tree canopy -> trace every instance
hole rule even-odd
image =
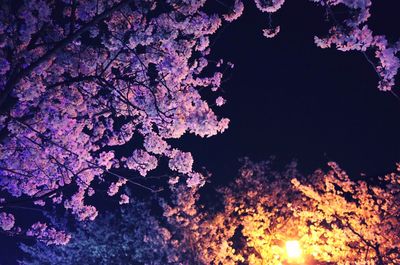
[[[277,168],[272,161],[256,162],[245,160],[238,176],[233,183],[219,190],[222,208],[212,210],[202,207],[196,190],[188,188],[181,184],[173,184],[171,189],[176,189],[172,200],[168,202],[162,199],[159,204],[164,209],[163,216],[155,216],[150,203],[134,201],[117,213],[100,216],[97,221],[78,225],[70,243],[65,246],[48,247],[43,243],[38,243],[34,246],[22,245],[22,250],[27,254],[21,264],[74,264],[79,260],[87,264],[96,264],[100,262],[107,264],[226,264],[283,264],[301,262],[316,264],[396,264],[400,262],[399,247],[400,212],[398,206],[400,199],[400,174],[392,173],[382,177],[378,186],[365,179],[354,181],[335,163],[330,163],[329,171],[317,170],[310,176],[301,176],[294,161],[282,169]],[[293,260],[287,251],[286,242],[298,242],[301,249],[301,256]]]
[[[183,179],[191,192],[205,184],[206,177],[193,166],[194,160],[190,150],[181,150],[174,140],[186,134],[209,138],[228,129],[229,119],[217,116],[214,111],[225,103],[221,86],[225,72],[234,66],[232,62],[210,60],[212,44],[223,25],[237,20],[245,10],[243,1],[218,2],[224,7],[223,11],[212,8],[208,0],[61,0],[5,0],[0,5],[0,229],[6,234],[32,236],[47,244],[67,244],[71,235],[41,220],[33,220],[28,224],[19,223],[14,211],[28,206],[35,209],[57,205],[72,213],[78,221],[94,220],[98,214],[98,205],[88,202],[101,185],[107,184],[107,196],[119,195],[121,205],[129,202],[129,196],[119,190],[128,184],[155,192],[153,188],[143,184],[141,179],[157,168],[163,161],[167,164],[172,184]],[[281,240],[280,231],[298,236],[306,233],[315,235],[318,242],[311,241],[315,249],[310,255],[315,259],[332,260],[341,259],[341,250],[358,263],[359,253],[347,254],[355,249],[365,255],[363,259],[381,264],[398,260],[398,238],[385,239],[384,235],[398,230],[393,220],[398,219],[397,174],[390,175],[381,186],[369,188],[367,182],[353,182],[332,163],[332,173],[313,176],[313,182],[281,182],[275,179],[270,183],[252,183],[268,190],[268,195],[247,186],[255,180],[244,177],[248,183],[236,183],[247,192],[245,197],[260,196],[249,202],[228,190],[224,190],[226,212],[216,220],[178,201],[185,199],[195,201],[196,195],[181,188],[172,188],[176,201],[174,208],[162,203],[168,222],[182,230],[180,237],[194,249],[208,249],[210,255],[192,251],[189,260],[208,260],[226,262],[268,260],[280,261],[282,248],[272,242]],[[368,27],[372,0],[311,0],[322,7],[331,26],[325,37],[315,37],[315,44],[322,48],[334,47],[341,51],[360,51],[374,68],[378,77],[378,89],[392,92],[400,64],[398,56],[400,41],[393,42],[382,35],[376,34]],[[272,24],[272,14],[278,12],[286,0],[253,0],[260,13],[267,13],[268,23],[262,34],[269,39],[279,34],[280,26]],[[259,223],[256,228],[265,231],[265,225],[275,231],[273,239],[250,239],[254,236],[245,225]],[[236,226],[243,227],[239,232],[252,243],[237,252],[229,239],[238,231]],[[335,235],[338,244],[331,254],[324,246],[324,232]],[[291,215],[290,222],[301,222],[281,227],[286,217]],[[269,208],[263,209],[259,203],[279,209],[279,216]],[[305,225],[304,231],[280,230]],[[342,213],[329,210],[336,202]],[[265,240],[275,247],[265,251]],[[274,221],[264,221],[271,213]],[[213,248],[223,246],[223,253]]]

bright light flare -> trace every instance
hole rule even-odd
[[[294,240],[290,241],[287,241],[285,246],[288,259],[293,260],[297,260],[301,258],[302,256],[302,250],[298,241]]]

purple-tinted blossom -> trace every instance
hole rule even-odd
[[[222,97],[221,96],[216,99],[216,104],[217,106],[221,106],[225,104],[226,100]]]
[[[203,186],[205,183],[205,179],[203,175],[199,173],[196,172],[196,173],[189,174],[189,176],[186,181],[188,187],[193,188],[195,187],[196,188]]]
[[[286,0],[254,0],[255,4],[256,4],[257,8],[263,12],[273,13],[277,11],[281,8],[285,1]]]
[[[74,194],[70,199],[65,201],[63,206],[67,209],[71,209],[72,213],[75,214],[78,220],[81,221],[89,219],[89,220],[93,220],[97,217],[98,213],[95,207],[94,206],[86,205],[84,203],[85,190],[83,189],[79,189],[79,191]]]
[[[126,194],[122,194],[120,195],[120,199],[119,203],[120,205],[124,204],[128,204],[129,202],[129,198]]]
[[[191,153],[187,152],[183,152],[176,149],[172,151],[172,153],[171,157],[169,161],[169,168],[172,170],[177,171],[184,174],[188,173],[192,171],[193,159]]]
[[[33,224],[30,229],[26,232],[26,235],[29,236],[35,237],[39,240],[49,245],[55,244],[56,245],[64,245],[68,243],[71,238],[71,235],[67,234],[66,233],[62,231],[58,231],[54,228],[50,228],[44,223],[38,222],[34,224]]]
[[[235,0],[234,6],[232,12],[231,12],[228,14],[224,14],[223,16],[226,21],[231,22],[239,18],[242,14],[244,9],[244,5],[242,1],[240,0]]]
[[[121,187],[126,184],[127,181],[128,180],[120,178],[122,179],[118,179],[118,181],[116,182],[111,183],[111,184],[108,189],[107,193],[109,196],[113,196],[118,193],[118,192],[120,188]]]
[[[96,207],[84,204],[85,199],[93,194],[92,186],[94,181],[106,179],[111,175],[104,171],[110,172],[121,166],[137,171],[143,176],[158,166],[158,159],[169,156],[171,148],[166,142],[171,138],[178,138],[187,133],[209,137],[221,132],[227,128],[227,122],[216,115],[199,92],[200,87],[219,89],[223,75],[214,68],[208,69],[209,40],[222,23],[222,14],[209,15],[203,7],[206,1],[166,1],[162,12],[149,16],[157,7],[157,2],[136,1],[134,5],[122,4],[126,1],[88,0],[77,1],[73,7],[68,0],[57,1],[30,0],[21,2],[15,8],[12,1],[6,1],[0,8],[0,76],[0,91],[9,80],[12,84],[11,96],[16,99],[7,112],[9,116],[0,115],[0,130],[7,132],[0,143],[0,166],[9,170],[1,172],[0,189],[9,197],[31,197],[70,186],[79,188],[74,194],[53,193],[45,203],[60,204],[75,214],[78,220],[94,219],[97,214]],[[144,137],[143,145],[135,145],[131,156],[124,160],[113,155],[116,149]],[[11,79],[9,72],[22,73],[21,78],[16,81]],[[63,45],[57,54],[52,52],[55,43]],[[92,24],[94,17],[105,12],[105,17]],[[234,10],[239,15],[240,4],[237,0]],[[185,173],[191,170],[191,163],[185,167]],[[116,186],[110,186],[110,194],[115,192]],[[30,66],[39,61],[39,65]],[[115,7],[115,12],[108,12]]]
[[[113,164],[114,154],[114,152],[101,152],[98,159],[98,165],[100,166],[104,166],[107,170],[111,168]]]
[[[174,176],[176,177],[171,177],[168,182],[170,185],[174,185],[178,183],[179,183],[179,178],[180,180],[179,176]]]
[[[278,26],[271,28],[267,28],[263,30],[263,35],[267,38],[272,38],[276,36],[280,31],[280,26]]]
[[[158,163],[158,161],[156,157],[151,155],[147,152],[143,150],[135,150],[131,156],[127,158],[126,164],[129,169],[132,169],[138,171],[142,176],[146,176],[148,171],[150,171],[156,168]]]
[[[45,204],[46,204],[44,200],[37,200],[32,203],[36,204],[34,205],[45,206]]]
[[[10,230],[14,227],[15,221],[15,219],[13,215],[9,213],[1,212],[0,213],[0,228],[6,231]]]
[[[169,146],[168,145],[166,141],[161,138],[161,137],[154,133],[152,133],[147,135],[146,135],[143,146],[144,146],[147,151],[156,154],[163,154]]]
[[[62,193],[53,197],[52,198],[52,202],[55,204],[61,204],[63,199],[63,195]]]
[[[95,194],[95,190],[91,187],[89,187],[87,191],[88,196],[90,197],[94,195]]]

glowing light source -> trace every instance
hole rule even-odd
[[[296,260],[301,259],[302,255],[302,251],[299,242],[295,240],[290,240],[292,241],[287,241],[285,246],[286,248],[286,252],[288,259],[292,260]]]

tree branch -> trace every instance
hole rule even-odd
[[[114,6],[93,18],[91,21],[85,24],[78,30],[67,37],[60,41],[51,49],[42,56],[32,63],[26,68],[12,75],[5,85],[4,90],[1,94],[0,99],[0,109],[8,98],[11,93],[13,89],[23,78],[31,73],[34,69],[50,59],[69,44],[78,38],[84,33],[114,12],[120,9],[126,5],[133,0],[123,0]]]

